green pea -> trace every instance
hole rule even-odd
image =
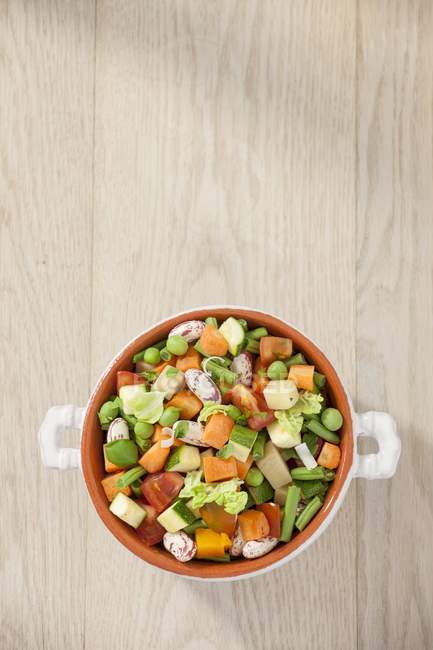
[[[134,426],[134,433],[141,438],[144,439],[150,438],[152,436],[154,429],[153,425],[147,422],[143,422],[137,421],[135,425]]]
[[[339,410],[334,408],[326,408],[321,415],[321,419],[322,423],[328,430],[332,431],[336,431],[341,428],[343,422],[343,418]]]
[[[144,361],[152,365],[157,365],[160,360],[160,351],[156,348],[154,347],[150,347],[145,350],[144,355]]]
[[[169,352],[173,354],[178,356],[182,355],[186,353],[188,349],[188,344],[186,340],[182,336],[178,335],[175,335],[168,338],[166,346]]]
[[[180,409],[173,407],[168,407],[164,409],[164,410],[159,420],[159,424],[164,427],[170,427],[179,419],[180,415]]]
[[[138,450],[136,445],[131,439],[119,439],[111,442],[105,445],[105,452],[108,459],[111,462],[115,465],[122,468],[137,464],[138,457]]]
[[[252,487],[258,487],[262,484],[264,480],[264,476],[258,468],[252,467],[247,473],[245,480],[246,484]]]
[[[286,379],[288,372],[286,366],[283,362],[278,360],[279,361],[275,361],[269,365],[267,372],[268,377],[272,380]]]
[[[116,401],[106,401],[102,406],[98,414],[99,419],[101,424],[107,424],[113,420],[118,416],[119,412],[119,407]]]

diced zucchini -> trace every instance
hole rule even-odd
[[[240,353],[245,336],[245,332],[238,320],[233,317],[228,317],[222,324],[219,329],[221,333],[227,341],[230,353],[234,356],[238,355]]]
[[[241,462],[246,462],[246,461],[257,438],[258,432],[239,425],[234,425],[230,437],[230,444],[232,447],[232,455]]]
[[[133,500],[124,494],[119,492],[115,497],[110,506],[110,511],[119,518],[134,528],[138,528],[146,516],[146,511],[142,508]]]
[[[166,471],[189,472],[200,468],[200,453],[197,447],[184,444],[184,445],[175,448],[168,459],[165,468]]]
[[[301,432],[288,432],[283,428],[278,420],[276,420],[266,426],[271,439],[275,446],[282,448],[291,448],[301,444]]]
[[[270,483],[265,479],[259,486],[255,487],[248,486],[248,489],[256,505],[259,505],[271,500],[274,498],[274,491]]]
[[[183,501],[178,500],[162,513],[158,516],[157,521],[169,532],[174,533],[193,523],[197,517],[193,514]]]
[[[257,465],[274,489],[281,487],[292,481],[292,479],[288,468],[281,456],[278,450],[271,441],[268,441],[265,446],[265,452],[264,456],[256,461]]]

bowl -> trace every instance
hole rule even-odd
[[[389,414],[375,411],[359,414],[355,413],[350,397],[337,371],[322,350],[303,333],[282,319],[266,312],[239,306],[205,306],[180,313],[160,321],[129,342],[108,365],[95,387],[85,409],[70,405],[53,407],[48,411],[39,433],[42,461],[48,467],[63,470],[81,467],[90,497],[97,512],[107,528],[126,548],[142,560],[160,569],[192,579],[204,581],[226,581],[252,577],[278,567],[305,551],[324,531],[331,522],[340,507],[352,479],[358,477],[370,479],[389,478],[395,473],[400,454],[400,441],[394,420]],[[202,320],[211,315],[221,321],[230,316],[246,319],[250,328],[264,326],[271,335],[292,338],[294,350],[302,352],[317,371],[326,376],[329,400],[343,415],[344,423],[341,433],[341,461],[322,508],[309,524],[288,543],[280,544],[268,554],[252,560],[237,559],[229,563],[214,563],[197,560],[181,563],[161,547],[148,547],[139,539],[134,530],[111,513],[101,483],[105,475],[102,450],[103,436],[97,415],[99,408],[116,390],[116,371],[133,369],[132,358],[135,353],[166,337],[172,328],[183,321],[195,319]],[[62,448],[58,438],[65,428],[81,428],[81,449]],[[359,455],[356,449],[357,436],[368,436],[377,439],[378,453]]]

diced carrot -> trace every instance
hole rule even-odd
[[[223,557],[227,548],[231,547],[231,539],[224,533],[218,533],[210,529],[197,528],[195,532],[195,540],[197,548],[197,553],[196,557],[199,559],[210,557]]]
[[[294,381],[299,389],[304,389],[310,391],[314,391],[314,366],[310,365],[294,365],[290,367],[288,378]]]
[[[209,418],[206,424],[203,434],[203,442],[215,448],[220,449],[227,443],[234,424],[233,420],[227,415],[223,413],[216,413]]]
[[[154,432],[151,439],[153,443],[156,443],[157,441],[166,440],[170,438],[170,434],[163,434],[163,428],[160,424],[156,424],[155,426],[154,424]],[[175,439],[173,445],[174,446],[180,446],[184,444],[181,439]]]
[[[208,527],[218,533],[225,532],[228,536],[232,536],[235,530],[237,519],[237,515],[233,515],[226,512],[223,506],[221,506],[213,502],[205,505],[200,510],[200,517],[204,520]]]
[[[103,450],[105,470],[107,473],[119,472],[122,468],[119,467],[114,464],[110,461],[108,460],[105,449],[105,445],[104,444],[103,449]]]
[[[239,479],[244,480],[253,462],[253,458],[251,454],[250,454],[245,462],[242,462],[236,459],[237,471],[237,476],[238,474]]]
[[[260,357],[257,357],[254,367],[253,381],[252,388],[255,393],[263,393],[263,390],[266,386],[270,379],[267,377],[266,368],[262,362]]]
[[[228,344],[226,340],[219,330],[214,325],[207,324],[199,340],[200,345],[203,351],[206,354],[210,356],[226,356],[228,349]]]
[[[209,456],[204,458],[203,459],[203,464],[205,481],[209,483],[211,482],[229,479],[237,476],[237,468],[235,459],[231,457],[227,459]]]
[[[250,509],[241,513],[238,517],[240,527],[243,539],[247,541],[260,539],[269,535],[270,527],[267,519],[264,513],[259,511]]]
[[[145,452],[138,462],[147,472],[151,473],[158,472],[162,470],[170,453],[170,448],[161,448],[161,441],[156,441],[149,450]]]
[[[281,531],[281,519],[280,506],[275,503],[268,503],[270,502],[257,505],[257,509],[262,512],[263,512],[267,519],[270,527],[269,535],[272,537],[279,538]]]
[[[171,400],[167,402],[166,406],[172,406],[180,409],[180,415],[181,419],[189,420],[199,413],[202,407],[202,403],[190,390],[183,390],[177,393]]]
[[[126,473],[123,471],[110,475],[104,478],[101,482],[103,488],[109,502],[112,502],[117,494],[120,492],[128,496],[131,496],[132,491],[130,486],[123,488],[118,487],[116,484],[119,478],[120,478]]]
[[[177,361],[177,357],[176,356],[172,356],[171,360],[161,362],[160,364],[154,367],[153,372],[154,372],[159,375],[167,366],[171,366],[173,367],[175,366]]]
[[[178,357],[176,363],[176,367],[183,372],[185,372],[190,369],[201,369],[201,356],[197,350],[193,346],[189,346],[188,351],[183,355]]]
[[[322,447],[320,454],[317,460],[317,464],[328,469],[336,469],[340,463],[341,455],[341,451],[339,446],[332,444],[328,442],[325,442]]]

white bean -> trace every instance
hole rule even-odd
[[[190,369],[185,372],[185,378],[188,388],[203,402],[211,401],[220,404],[222,400],[221,394],[217,386],[211,378],[205,373],[196,369]]]
[[[164,548],[176,558],[179,562],[186,562],[192,560],[196,553],[196,544],[185,532],[170,533],[168,532],[164,534],[163,541]]]
[[[189,321],[186,321],[177,325],[170,331],[168,336],[180,335],[189,343],[193,342],[199,339],[205,327],[205,322],[198,320],[193,320]]]
[[[243,556],[248,559],[252,559],[260,557],[266,554],[272,550],[278,544],[279,540],[277,538],[269,537],[270,536],[257,540],[252,540],[247,542],[244,546],[242,552]]]
[[[129,439],[129,430],[127,422],[123,418],[119,417],[114,419],[109,426],[107,434],[107,443],[117,440],[124,439]]]

